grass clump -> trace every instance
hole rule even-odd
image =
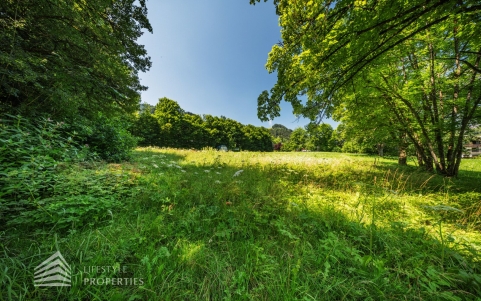
[[[58,187],[59,194],[96,199],[99,206],[85,207],[93,222],[66,222],[60,217],[56,223],[67,225],[64,232],[50,226],[26,236],[21,227],[2,234],[2,285],[6,300],[92,300],[400,300],[475,300],[481,293],[479,253],[481,246],[479,211],[481,192],[478,181],[481,166],[469,161],[459,179],[447,179],[422,172],[411,166],[399,168],[389,159],[375,160],[371,157],[331,153],[265,153],[201,151],[145,148],[135,151],[133,162],[115,165],[102,163],[91,169],[74,164],[65,170],[63,184]],[[32,287],[34,267],[58,249],[72,266],[72,285],[69,289]],[[121,277],[143,280],[139,285],[85,285],[84,278]],[[92,271],[85,267],[108,266],[126,267],[125,271]]]

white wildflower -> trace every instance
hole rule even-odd
[[[154,168],[158,168],[158,165],[154,164],[152,164]]]
[[[204,170],[204,172],[209,173],[211,171],[209,170]]]
[[[222,173],[219,172],[217,172],[215,173],[220,175]]]
[[[213,183],[220,184],[221,184],[221,181],[217,180]]]
[[[185,173],[186,171],[182,169],[181,168],[181,172]]]
[[[233,176],[234,177],[236,177],[240,175],[243,171],[244,170],[239,170],[236,172],[235,173]]]

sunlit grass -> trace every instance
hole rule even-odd
[[[143,148],[136,151],[132,162],[118,165],[106,164],[90,169],[74,168],[66,172],[66,176],[83,176],[99,172],[124,179],[129,192],[122,200],[124,207],[114,211],[110,217],[91,226],[70,230],[70,234],[48,232],[34,236],[24,234],[22,239],[12,233],[3,233],[4,254],[1,266],[10,270],[1,278],[8,292],[17,292],[3,298],[14,300],[70,299],[75,300],[104,299],[115,300],[411,300],[473,300],[481,291],[481,283],[479,255],[481,250],[481,190],[479,179],[481,172],[481,160],[463,160],[460,179],[447,179],[418,170],[417,166],[397,167],[395,158],[380,158],[333,153],[265,153],[201,151]],[[117,265],[129,267],[129,277],[143,277],[144,285],[119,287],[92,287],[82,285],[83,272],[75,273],[71,290],[33,288],[32,283],[33,267],[58,246],[66,260],[76,267]]]

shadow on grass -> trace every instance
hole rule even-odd
[[[335,166],[328,162],[297,166],[291,170],[284,164],[251,164],[216,154],[197,162],[189,161],[189,153],[164,153],[143,151],[136,156],[135,163],[126,167],[126,171],[138,175],[138,188],[126,202],[123,210],[115,212],[111,223],[99,229],[86,229],[71,235],[63,235],[55,243],[51,237],[36,237],[38,248],[24,248],[33,243],[32,237],[5,241],[1,266],[11,269],[1,280],[5,287],[25,292],[24,300],[87,300],[102,299],[117,300],[253,300],[388,300],[411,299],[434,300],[470,300],[481,293],[481,281],[477,250],[468,245],[462,247],[460,243],[433,239],[426,228],[413,229],[398,220],[383,226],[375,217],[392,211],[392,205],[379,202],[386,193],[411,194],[444,192],[447,184],[436,176],[414,171],[411,167],[395,168],[391,165],[369,166],[355,161]],[[76,268],[71,290],[32,287],[33,269],[56,244],[61,248],[66,260]],[[143,285],[115,286],[83,285],[85,277],[121,277],[142,278]],[[357,191],[362,193],[357,201],[361,209],[374,212],[370,220],[338,210],[343,197],[356,196]],[[116,266],[129,266],[129,272],[123,276],[113,272],[88,275],[80,273],[83,266]]]

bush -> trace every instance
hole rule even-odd
[[[100,118],[94,122],[83,121],[70,124],[54,121],[49,118],[26,119],[20,116],[5,115],[0,122],[0,226],[12,225],[41,228],[43,226],[54,227],[58,229],[81,226],[103,220],[112,215],[112,210],[120,207],[120,200],[125,195],[124,184],[128,182],[124,175],[113,176],[108,173],[86,171],[82,170],[73,174],[71,168],[75,166],[70,164],[82,161],[91,161],[98,158],[96,152],[104,159],[110,161],[118,161],[127,159],[136,141],[125,129],[125,123],[104,118]]]
[[[100,116],[93,120],[88,120],[84,118],[80,118],[70,125],[68,130],[76,133],[76,138],[79,143],[88,147],[101,158],[109,162],[120,162],[130,159],[132,149],[137,145],[138,139],[131,134],[128,130],[130,124],[127,120],[120,118],[112,118],[110,119],[104,116]]]
[[[88,149],[77,144],[73,136],[66,135],[63,129],[64,123],[55,122],[48,118],[40,118],[33,120],[26,119],[20,116],[4,115],[0,123],[0,220],[16,215],[23,211],[36,208],[38,199],[47,195],[51,192],[57,177],[56,169],[60,162],[89,160],[89,153]]]
[[[69,229],[76,229],[88,225],[93,225],[105,221],[111,221],[117,209],[121,208],[123,204],[121,200],[126,198],[131,193],[130,189],[132,184],[128,174],[107,169],[105,165],[100,165],[94,170],[82,168],[81,166],[73,165],[59,172],[57,180],[54,185],[54,191],[47,197],[36,200],[37,207],[30,210],[24,210],[18,215],[10,219],[7,224],[23,226],[40,230],[44,228],[60,230]]]

